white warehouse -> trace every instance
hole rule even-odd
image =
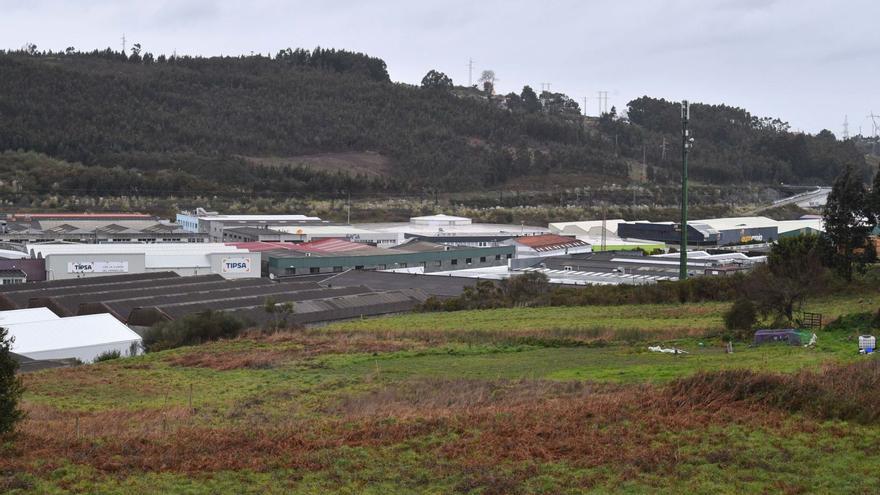
[[[108,313],[61,318],[47,308],[31,308],[10,311],[0,311],[0,323],[14,339],[11,348],[12,352],[36,360],[46,360],[75,358],[86,363],[92,362],[100,355],[109,352],[119,352],[121,357],[140,354],[142,341],[139,335]]]
[[[217,274],[229,279],[260,278],[260,254],[242,248],[220,243],[148,244],[141,243],[115,243],[111,244],[31,244],[26,247],[31,258],[45,258],[46,280],[56,280],[122,274],[172,271],[182,276]]]

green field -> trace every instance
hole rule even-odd
[[[486,494],[519,493],[871,493],[880,483],[880,428],[877,424],[853,422],[751,402],[717,401],[710,406],[687,406],[668,385],[695,373],[744,368],[762,372],[793,373],[873,359],[855,354],[856,329],[821,331],[815,348],[736,344],[733,355],[725,353],[719,335],[725,304],[713,304],[513,309],[405,315],[348,322],[321,328],[237,339],[155,353],[136,358],[25,375],[27,418],[16,441],[5,444],[0,457],[0,493],[463,493]],[[880,294],[809,302],[808,309],[831,315],[877,310]],[[659,343],[688,351],[682,356],[649,352],[647,346]]]

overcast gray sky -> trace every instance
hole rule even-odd
[[[425,2],[396,0],[380,1],[306,1],[240,0],[120,1],[0,0],[0,47],[19,48],[29,41],[44,49],[120,47],[122,34],[155,54],[172,52],[207,55],[259,52],[275,54],[280,48],[324,46],[360,51],[385,59],[393,80],[415,84],[432,67],[447,73],[457,84],[467,84],[469,56],[475,60],[475,80],[482,68],[496,71],[499,92],[519,91],[525,83],[540,91],[542,82],[583,102],[587,95],[587,113],[597,113],[596,91],[609,91],[609,105],[624,106],[627,101],[642,95],[742,106],[757,115],[781,117],[797,129],[812,133],[827,127],[840,136],[844,115],[849,115],[850,133],[871,133],[868,112],[880,113],[880,0],[757,0],[584,0],[534,1],[500,0]]]

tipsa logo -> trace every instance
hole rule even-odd
[[[251,263],[249,258],[228,258],[222,260],[222,271],[225,273],[249,273],[251,270]]]
[[[83,271],[90,270],[93,268],[93,264],[74,263],[73,265],[75,270],[79,271]]]

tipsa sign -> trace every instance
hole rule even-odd
[[[129,270],[128,261],[81,261],[77,262],[68,262],[68,273],[127,273]]]
[[[244,257],[236,257],[234,258],[223,258],[221,262],[221,267],[222,273],[251,273],[251,259]]]

